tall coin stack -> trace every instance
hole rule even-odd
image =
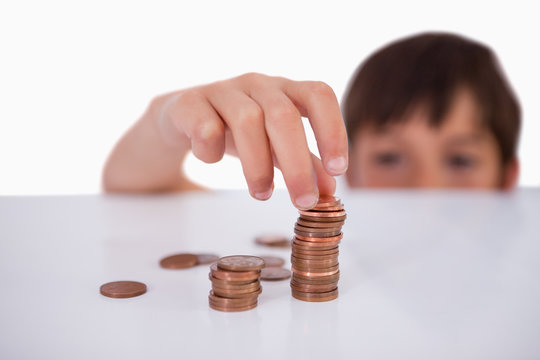
[[[293,297],[300,300],[312,302],[319,302],[335,300],[338,296],[339,264],[338,260],[339,250],[338,246],[343,236],[341,230],[346,218],[346,213],[340,199],[336,197],[321,195],[318,203],[312,210],[299,210],[300,215],[295,225],[295,236],[292,242],[292,252],[291,257],[292,271],[291,288]]]
[[[210,307],[216,310],[229,312],[250,310],[257,306],[258,296],[262,291],[259,279],[261,273],[261,269],[265,266],[264,260],[260,257],[244,255],[224,256],[210,266],[210,270],[209,277],[212,283],[212,289],[209,295],[209,303]]]

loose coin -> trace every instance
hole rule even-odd
[[[129,298],[138,296],[144,294],[147,290],[147,286],[143,283],[132,281],[117,281],[104,284],[100,287],[100,293],[105,296],[113,298]]]
[[[255,242],[260,245],[266,246],[273,247],[287,248],[290,247],[290,239],[284,236],[278,235],[266,235],[262,236],[259,236],[255,238]]]
[[[168,269],[184,269],[192,267],[198,264],[198,256],[194,254],[183,253],[181,254],[177,254],[173,255],[163,258],[160,262],[161,267]]]
[[[219,256],[218,256],[214,254],[197,254],[197,264],[200,265],[205,265],[210,264],[219,260]]]
[[[270,281],[274,281],[283,280],[287,279],[291,277],[291,271],[287,269],[283,268],[273,267],[270,267],[262,269],[260,278],[261,280]]]
[[[236,271],[240,272],[243,271],[258,271],[264,268],[265,264],[263,259],[259,257],[246,255],[234,255],[220,258],[217,264],[218,268],[223,270]]]
[[[260,256],[264,261],[266,269],[268,267],[280,267],[284,265],[285,264],[285,260],[283,258],[275,256],[271,256],[267,255],[268,256]]]

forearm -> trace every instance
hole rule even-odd
[[[157,98],[153,101],[140,119],[125,133],[115,146],[108,158],[103,171],[103,190],[107,192],[163,192],[189,190],[201,188],[188,180],[182,171],[182,164],[190,148],[190,143],[188,139],[175,139],[174,145],[165,141],[162,132],[167,130],[159,128],[158,121],[167,96]]]

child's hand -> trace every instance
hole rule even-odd
[[[104,173],[105,190],[136,191],[182,189],[187,188],[179,183],[178,168],[185,152],[191,148],[195,156],[201,160],[210,163],[220,161],[225,151],[239,157],[251,195],[260,200],[268,199],[272,194],[274,165],[281,170],[292,200],[297,208],[310,208],[316,204],[319,193],[334,194],[336,182],[332,176],[344,173],[348,163],[348,148],[345,128],[335,94],[329,86],[321,82],[304,81],[298,82],[283,78],[251,73],[234,78],[167,94],[156,97],[143,117],[119,142],[110,157]],[[310,153],[304,132],[301,116],[308,117],[314,131],[322,161]]]

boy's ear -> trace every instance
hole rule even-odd
[[[516,187],[517,182],[519,175],[519,160],[515,157],[504,166],[503,165],[502,174],[502,181],[501,188],[504,190],[510,190]]]

